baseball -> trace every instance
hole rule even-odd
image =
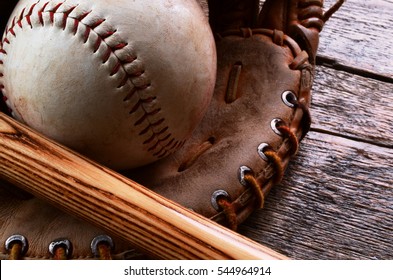
[[[39,132],[103,164],[116,169],[127,169],[147,164],[167,156],[182,146],[205,114],[213,93],[216,73],[216,57],[214,40],[206,17],[195,0],[97,0],[93,1],[79,0],[20,0],[12,13],[0,45],[0,87],[9,110],[14,117]]]

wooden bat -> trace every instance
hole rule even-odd
[[[286,259],[286,257],[243,236],[229,230],[202,216],[195,213],[161,196],[107,168],[79,155],[72,151],[44,137],[0,112],[0,176],[36,196],[69,213],[79,217],[127,241],[136,248],[156,258],[169,259]]]

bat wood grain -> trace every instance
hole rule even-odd
[[[156,258],[169,259],[286,259],[286,257],[268,248],[241,235],[231,231],[159,195],[123,176],[88,159],[44,137],[0,112],[0,177],[65,211],[89,222],[127,241],[136,248]]]

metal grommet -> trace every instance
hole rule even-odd
[[[265,154],[265,152],[266,148],[270,147],[270,145],[266,143],[261,143],[258,147],[258,153],[261,158],[265,161],[269,161],[268,157]]]
[[[220,211],[221,209],[222,208],[218,205],[217,200],[220,196],[223,196],[229,198],[229,194],[226,191],[222,190],[217,190],[212,194],[211,199],[211,203],[213,207],[216,211]]]
[[[114,248],[114,244],[113,240],[110,236],[106,235],[99,235],[92,240],[91,245],[91,250],[94,256],[99,256],[98,247],[99,244],[102,243],[106,243],[111,249],[112,251]]]
[[[282,136],[283,136],[282,132],[281,132],[277,129],[277,125],[282,122],[284,121],[280,120],[282,119],[276,118],[272,120],[271,123],[271,127],[272,129],[277,135]]]
[[[21,253],[24,254],[27,252],[28,248],[28,242],[26,238],[22,235],[11,235],[5,242],[5,248],[8,252],[9,251],[12,249],[12,244],[15,243],[21,243],[22,245],[22,249]]]
[[[65,250],[66,256],[69,257],[71,256],[72,252],[72,244],[68,239],[64,239],[60,238],[53,241],[49,244],[49,252],[53,255],[55,255],[55,252],[56,248],[61,247],[63,247]]]
[[[295,106],[296,101],[297,103],[297,98],[293,91],[284,91],[282,95],[282,99],[285,105],[287,105],[289,107],[294,108]]]
[[[238,177],[239,181],[243,186],[247,186],[247,183],[245,179],[243,178],[245,178],[245,174],[247,173],[251,173],[253,172],[252,169],[246,166],[241,166],[239,169],[238,173]]]

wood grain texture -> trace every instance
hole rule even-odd
[[[393,148],[393,124],[392,120],[393,114],[393,84],[359,76],[354,74],[325,67],[317,67],[316,71],[312,102],[313,129],[325,131],[345,137],[356,139],[382,146]]]
[[[374,72],[393,79],[393,65],[392,61],[393,53],[393,31],[392,27],[393,17],[393,1],[389,0],[375,0],[371,1],[361,0],[347,0],[338,12],[334,14],[330,21],[327,22],[321,35],[321,43],[319,49],[318,55],[333,58],[339,63],[348,67]],[[330,6],[336,1],[332,0],[326,0],[325,7]]]
[[[311,132],[305,140],[301,150],[296,159],[290,166],[286,174],[285,180],[273,190],[266,202],[266,208],[255,213],[241,229],[242,233],[277,250],[282,253],[297,259],[393,259],[393,190],[393,151],[390,149],[319,133]]]
[[[393,32],[391,27],[393,20],[393,1],[389,0],[368,1],[364,0],[347,0],[343,7],[337,12],[325,26],[321,36],[319,52],[319,65],[316,69],[312,107],[313,122],[312,130],[302,143],[299,153],[290,164],[283,182],[272,190],[266,201],[266,208],[256,212],[241,226],[240,233],[294,259],[393,259],[393,114]],[[334,0],[326,0],[326,8],[333,4]]]
[[[290,164],[282,183],[273,189],[266,201],[266,208],[253,214],[240,229],[241,233],[295,259],[393,259],[393,103],[393,56],[391,23],[393,18],[393,1],[384,1],[347,0],[344,5],[325,26],[321,36],[319,56],[321,64],[316,69],[313,91],[312,111],[313,121],[312,130],[302,143],[299,153]],[[327,0],[326,7],[331,6],[334,0]]]
[[[211,221],[164,198],[128,179],[87,159],[80,157],[75,153],[41,136],[0,112],[0,178],[4,178],[40,198],[67,212],[79,217],[129,242],[136,247],[154,257],[168,259],[285,259],[285,257],[273,251],[231,231]]]

